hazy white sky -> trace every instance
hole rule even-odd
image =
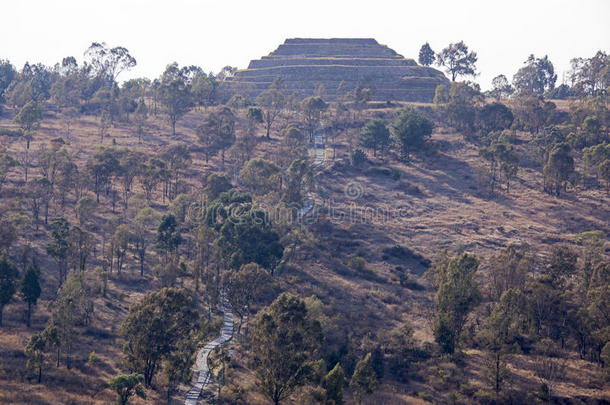
[[[460,1],[318,0],[297,1],[281,0],[240,0],[226,1],[188,0],[147,1],[143,0],[102,0],[96,1],[74,0],[3,1],[0,28],[0,58],[8,59],[20,68],[25,61],[53,64],[66,56],[75,56],[80,62],[84,51],[92,41],[105,42],[110,46],[125,46],[137,60],[138,66],[119,79],[142,76],[157,77],[168,63],[176,61],[181,65],[199,65],[207,71],[216,72],[226,65],[245,68],[250,60],[270,53],[287,37],[372,37],[407,57],[416,58],[420,46],[427,40],[436,52],[451,42],[462,40],[479,55],[477,81],[485,88],[489,87],[492,77],[502,73],[510,79],[530,53],[540,56],[548,54],[558,73],[560,84],[563,71],[569,69],[569,60],[575,56],[590,57],[599,49],[610,52],[610,0],[566,0],[556,1],[522,0],[501,1],[467,0]]]

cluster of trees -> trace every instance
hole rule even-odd
[[[0,61],[0,100],[18,109],[13,121],[20,128],[2,133],[23,142],[22,154],[0,149],[0,190],[4,191],[0,229],[0,313],[18,295],[27,306],[25,321],[30,327],[31,314],[44,289],[52,290],[51,317],[45,328],[32,336],[24,351],[40,382],[51,355],[71,369],[80,333],[94,321],[94,300],[106,298],[109,277],[155,278],[161,289],[152,291],[132,307],[121,328],[126,374],[119,374],[109,382],[120,404],[152,387],[161,372],[169,404],[179,382],[187,380],[197,343],[215,331],[212,315],[223,291],[239,318],[237,338],[251,348],[251,362],[261,393],[277,404],[306,384],[316,387],[303,402],[330,401],[340,404],[347,383],[358,403],[375,390],[386,372],[398,380],[408,380],[415,364],[439,353],[452,354],[469,344],[488,353],[491,388],[499,396],[506,380],[505,364],[513,353],[532,351],[542,354],[554,345],[577,349],[581,357],[607,363],[608,267],[601,250],[605,236],[596,232],[579,235],[580,257],[564,246],[552,251],[542,264],[528,248],[510,246],[488,261],[490,280],[480,280],[480,259],[472,255],[440,256],[433,270],[436,285],[434,335],[438,345],[432,348],[418,345],[408,324],[354,343],[338,333],[319,300],[279,293],[277,278],[296,251],[300,236],[293,221],[271,220],[269,211],[287,211],[293,220],[315,180],[306,149],[319,133],[332,141],[334,158],[337,137],[344,136],[354,166],[368,159],[358,146],[385,157],[393,150],[404,160],[425,148],[436,122],[447,122],[479,146],[491,192],[504,186],[508,193],[518,172],[523,148],[515,141],[517,130],[532,133],[524,147],[541,169],[545,191],[558,195],[574,184],[605,183],[610,191],[610,153],[606,99],[608,57],[602,51],[590,59],[575,59],[572,86],[555,88],[556,75],[549,59],[530,56],[510,84],[504,76],[495,77],[489,104],[476,84],[454,80],[476,74],[477,55],[462,42],[445,47],[437,56],[427,43],[420,52],[420,64],[444,66],[454,82],[436,89],[435,108],[404,108],[389,120],[377,118],[366,121],[364,110],[373,90],[362,86],[350,93],[340,86],[336,104],[327,104],[323,85],[304,101],[288,94],[279,78],[253,102],[235,94],[224,106],[223,80],[235,72],[227,66],[217,75],[207,74],[199,67],[170,64],[157,80],[137,79],[118,84],[117,77],[137,63],[125,48],[95,43],[86,51],[86,62],[80,67],[72,57],[51,68],[27,65],[18,73],[8,62]],[[70,148],[72,123],[81,114],[96,114],[102,144],[116,122],[129,123],[140,142],[147,131],[149,114],[165,114],[173,141],[150,154],[114,145],[101,145],[86,157]],[[19,235],[25,240],[38,239],[57,270],[57,283],[42,282],[36,254],[17,253]],[[66,126],[66,136],[42,143],[36,138],[47,111],[60,112]],[[193,109],[204,110],[192,146],[175,137],[180,118]],[[562,115],[547,98],[565,94],[584,96]],[[194,161],[201,157],[212,172],[198,188],[191,180]],[[258,143],[273,136],[274,150],[261,157],[253,152]],[[541,365],[549,398],[554,385]],[[199,296],[207,306],[207,316],[199,316]],[[22,169],[23,182],[12,174]],[[580,156],[584,172],[576,173]]]
[[[610,320],[606,313],[610,283],[608,262],[603,257],[604,234],[600,230],[578,234],[574,239],[581,247],[580,254],[564,244],[552,248],[541,261],[530,246],[508,246],[486,261],[486,274],[484,279],[478,270],[481,260],[474,256],[466,253],[450,258],[445,251],[439,253],[431,270],[437,290],[435,297],[434,336],[442,352],[452,354],[470,344],[485,351],[488,383],[496,398],[507,388],[510,374],[507,369],[507,363],[513,355],[526,353],[539,355],[536,373],[543,386],[543,394],[549,401],[553,394],[553,386],[562,376],[557,372],[564,363],[569,349],[576,351],[581,358],[600,363],[610,360],[603,357],[609,349]],[[555,358],[546,358],[552,350]]]
[[[432,133],[434,126],[434,122],[425,114],[413,108],[409,107],[398,112],[389,126],[383,120],[378,118],[369,120],[362,128],[359,135],[359,145],[372,151],[374,156],[377,156],[377,152],[384,154],[388,153],[391,146],[395,146],[402,158],[407,159],[412,152],[420,151],[425,147],[426,141]],[[352,163],[358,155],[362,153],[358,148],[352,154]]]
[[[443,119],[480,147],[480,156],[487,163],[485,188],[493,195],[498,179],[506,184],[506,191],[510,191],[510,182],[516,176],[524,154],[541,168],[543,190],[556,196],[567,189],[567,185],[587,187],[593,185],[607,184],[607,168],[605,149],[610,140],[607,129],[609,116],[603,96],[573,101],[569,113],[557,111],[555,104],[543,97],[554,84],[552,64],[546,58],[536,59],[532,57],[519,74],[527,86],[517,86],[518,90],[511,99],[500,99],[508,96],[512,91],[495,92],[496,101],[486,102],[478,85],[466,82],[455,82],[448,88],[444,85],[438,86],[434,100],[439,120]],[[524,151],[517,153],[518,133],[530,134]],[[576,172],[576,158],[581,158],[586,167],[583,173]]]

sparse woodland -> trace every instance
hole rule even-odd
[[[353,92],[337,90],[335,100],[325,100],[323,86],[312,96],[300,100],[277,80],[254,100],[230,92],[225,84],[236,68],[212,74],[199,67],[170,63],[158,78],[121,80],[122,74],[137,64],[128,49],[93,42],[82,64],[68,56],[54,66],[27,64],[20,69],[0,59],[0,404],[105,404],[184,403],[197,350],[220,333],[220,296],[225,293],[235,316],[234,338],[226,348],[213,352],[209,362],[214,376],[209,395],[219,404],[364,404],[443,403],[523,404],[527,403],[598,404],[610,402],[610,98],[610,56],[602,51],[588,58],[574,58],[568,81],[559,85],[550,58],[531,55],[511,79],[498,75],[487,93],[466,79],[476,72],[477,54],[461,41],[435,53],[427,43],[420,49],[419,64],[441,67],[452,81],[437,87],[433,104],[374,100],[374,88],[364,84]],[[313,141],[321,134],[325,140],[325,161],[312,168]],[[310,197],[316,205],[303,219],[301,209]]]

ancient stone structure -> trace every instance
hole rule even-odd
[[[386,46],[380,44],[374,39],[307,39],[295,38],[288,39],[269,55],[257,60],[252,60],[247,69],[237,71],[228,86],[231,94],[240,94],[252,99],[269,87],[277,77],[282,78],[287,96],[295,92],[301,97],[312,96],[319,85],[324,85],[327,101],[335,101],[340,83],[344,82],[343,88],[351,92],[359,86],[372,89],[372,99],[380,101],[417,101],[432,102],[437,84],[447,83],[445,76],[439,71],[429,67],[419,66],[414,60],[405,58]]]

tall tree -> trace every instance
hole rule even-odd
[[[488,355],[486,359],[487,373],[487,379],[492,387],[497,397],[508,379],[508,371],[506,365],[508,356],[513,353],[519,351],[517,341],[520,335],[525,329],[525,319],[524,312],[525,300],[520,289],[509,289],[504,291],[498,302],[494,305],[489,316],[485,321],[484,329],[480,333],[479,337],[483,346],[487,351]]]
[[[37,375],[37,379],[38,383],[41,383],[42,377],[42,369],[44,364],[45,358],[45,351],[47,344],[45,337],[44,330],[43,332],[32,335],[24,350],[25,354],[28,359],[27,363],[27,367],[33,369]]]
[[[122,156],[119,162],[119,166],[116,171],[120,179],[120,182],[123,189],[123,195],[124,211],[127,212],[129,199],[131,195],[131,190],[134,179],[142,173],[143,169],[144,154],[137,151],[127,150],[122,152]]]
[[[436,313],[434,323],[434,333],[435,339],[440,345],[443,352],[453,354],[458,346],[461,333],[471,310],[479,304],[481,297],[479,289],[474,277],[478,267],[478,259],[474,256],[465,253],[435,268],[435,283],[438,289],[435,298],[435,307]]]
[[[452,81],[455,81],[458,76],[476,76],[476,63],[478,59],[476,52],[469,51],[468,46],[462,41],[450,44],[439,53],[436,58],[436,63],[440,66],[445,67],[447,73],[451,75]]]
[[[70,224],[65,218],[60,217],[54,219],[51,223],[51,241],[47,244],[46,251],[57,262],[59,273],[59,284],[61,285],[67,275],[68,261],[67,263],[70,235]]]
[[[22,136],[26,143],[25,158],[24,156],[25,181],[28,182],[29,154],[30,144],[33,138],[34,134],[38,129],[43,118],[41,109],[36,101],[30,101],[23,106],[13,120],[20,125],[22,132]]]
[[[147,250],[151,242],[151,233],[158,221],[158,217],[151,207],[145,207],[139,211],[134,220],[132,226],[132,246],[140,265],[140,275],[143,277]]]
[[[178,184],[181,174],[192,163],[189,145],[183,143],[172,143],[162,148],[159,153],[159,158],[166,163],[168,177],[167,175],[165,178],[166,182],[166,191],[171,201],[178,193]]]
[[[165,288],[157,292],[149,293],[131,308],[121,327],[121,334],[126,342],[123,348],[126,362],[130,369],[143,375],[145,385],[150,386],[154,377],[159,369],[163,358],[175,352],[179,343],[188,338],[199,318],[195,308],[195,300],[185,289]]]
[[[132,235],[129,226],[122,224],[117,227],[112,238],[113,256],[116,257],[117,265],[117,271],[120,276],[126,256],[129,243],[132,239]]]
[[[220,109],[209,113],[204,122],[197,130],[199,140],[203,147],[207,164],[209,157],[218,151],[221,151],[222,166],[224,166],[226,150],[234,143],[236,138],[235,131],[236,118],[230,108],[226,107],[221,107]]]
[[[524,63],[524,66],[517,71],[513,78],[513,84],[517,92],[521,95],[542,95],[546,92],[554,88],[557,77],[555,73],[553,64],[546,55],[542,58],[536,58],[532,53]]]
[[[174,62],[166,67],[165,71],[162,75],[160,81],[159,94],[159,98],[162,104],[166,107],[166,111],[172,130],[172,137],[176,136],[176,122],[189,111],[192,105],[192,97],[189,86],[184,75],[183,70],[179,69],[178,64]]]
[[[167,379],[167,389],[166,393],[167,405],[171,405],[172,401],[172,397],[180,383],[184,383],[187,384],[191,382],[193,371],[192,366],[195,360],[197,352],[196,351],[197,347],[196,342],[191,339],[187,339],[177,344],[176,350],[175,350],[167,355],[163,365],[165,375]]]
[[[252,310],[251,306],[258,302],[263,302],[270,297],[273,290],[273,281],[268,272],[255,263],[250,263],[241,266],[239,269],[227,272],[223,275],[223,284],[234,312],[241,318],[237,330],[237,334],[239,334],[242,326],[244,315],[249,316],[250,311]]]
[[[343,369],[338,361],[333,368],[328,373],[323,380],[323,387],[325,388],[327,400],[334,401],[335,405],[343,405],[343,393],[345,382],[345,374]]]
[[[4,308],[12,299],[17,289],[18,276],[19,274],[17,269],[7,256],[3,254],[0,258],[0,326],[2,326],[2,316]]]
[[[255,158],[250,160],[244,165],[239,174],[240,179],[245,186],[252,190],[254,194],[260,195],[269,193],[270,191],[277,190],[280,184],[281,172],[279,167],[272,162],[259,158]]]
[[[392,137],[395,143],[399,146],[402,155],[407,159],[411,151],[421,149],[424,145],[426,140],[431,134],[434,127],[434,123],[422,114],[412,108],[406,108],[398,113],[390,126]]]
[[[25,271],[20,283],[19,290],[20,294],[25,302],[27,303],[28,307],[26,315],[26,323],[27,327],[30,327],[30,323],[32,311],[32,307],[36,305],[37,301],[41,294],[41,289],[39,281],[40,270],[35,259],[33,262],[29,264]]]
[[[118,47],[110,48],[104,43],[93,42],[89,48],[85,52],[85,56],[89,61],[95,72],[98,76],[106,78],[109,82],[111,87],[116,81],[118,77],[123,71],[128,70],[136,66],[136,60],[125,47]]]
[[[245,264],[253,262],[269,270],[272,274],[283,253],[284,249],[278,234],[266,213],[259,209],[247,209],[229,208],[230,215],[220,229],[220,236],[217,241],[221,259],[232,268],[236,269]]]
[[[560,143],[553,148],[544,167],[543,172],[545,180],[545,191],[551,192],[558,196],[560,195],[561,190],[567,188],[567,183],[574,171],[574,160],[571,154],[571,147],[566,143]]]
[[[374,119],[367,122],[360,133],[360,144],[366,148],[372,149],[375,157],[378,150],[384,151],[382,150],[390,144],[390,133],[383,120],[378,119]]]
[[[264,91],[257,97],[256,102],[264,109],[263,118],[265,125],[266,135],[267,139],[270,139],[270,133],[271,127],[281,112],[285,105],[285,96],[283,90],[283,84],[280,78],[277,78],[268,89]]]
[[[303,384],[312,371],[312,363],[322,339],[319,322],[309,320],[305,303],[297,297],[288,293],[283,293],[270,306],[259,312],[251,336],[253,364],[259,390],[276,405],[289,396],[295,388]]]
[[[357,404],[361,404],[365,395],[370,395],[378,386],[378,381],[372,362],[372,353],[367,353],[365,357],[357,363],[350,381],[350,387],[352,390]]]
[[[170,214],[166,214],[161,219],[161,221],[157,230],[156,245],[157,249],[164,257],[164,262],[166,266],[169,261],[170,255],[176,254],[179,246],[183,241],[178,224],[174,215]]]
[[[314,135],[315,131],[318,126],[323,112],[327,110],[328,106],[321,98],[317,97],[309,97],[304,99],[301,103],[301,110],[304,116],[305,122],[309,136],[310,143],[314,141]]]
[[[509,96],[513,93],[514,89],[513,88],[508,81],[505,75],[502,74],[497,76],[492,79],[492,88],[491,92],[492,96],[498,99],[505,98]]]
[[[435,53],[427,42],[426,43],[422,45],[419,51],[418,60],[419,64],[423,65],[424,66],[429,66],[433,64],[436,58],[436,54]]]

